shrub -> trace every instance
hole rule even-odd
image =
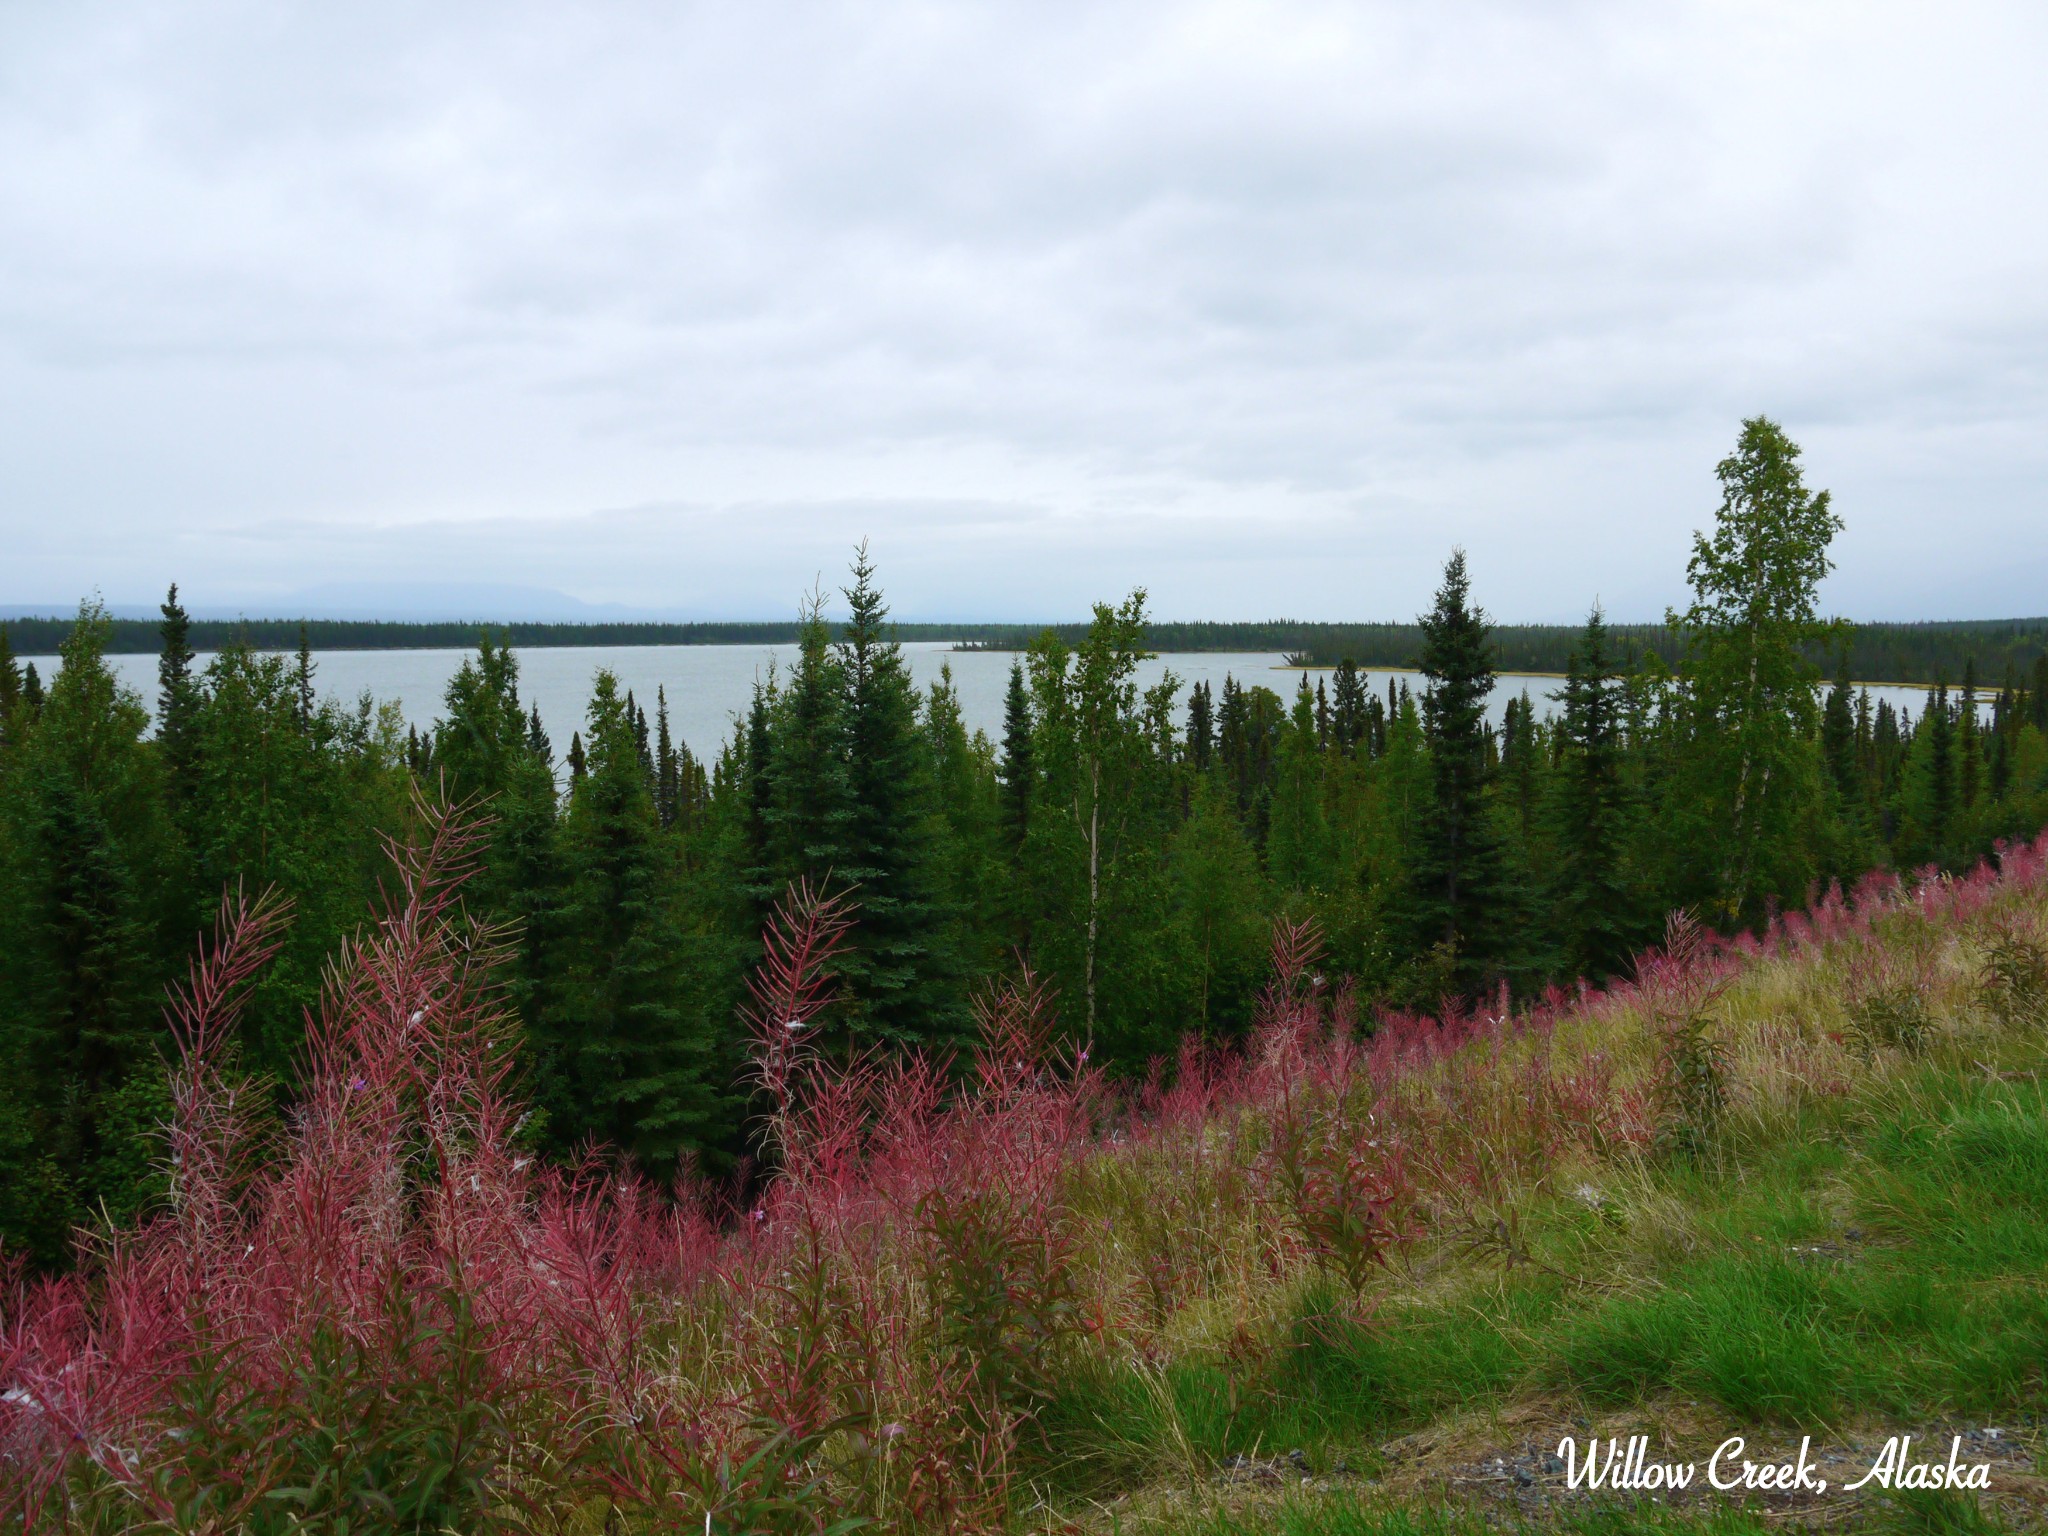
[[[2048,1023],[2048,948],[2010,924],[1995,928],[1988,941],[1978,983],[1978,996],[1983,1006],[2005,1028],[2038,1027]]]

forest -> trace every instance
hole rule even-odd
[[[1415,685],[1367,691],[1353,663],[1285,695],[1255,683],[1139,689],[1135,665],[1158,641],[1142,591],[1098,606],[1085,630],[1041,632],[1016,658],[1000,740],[967,731],[949,684],[912,684],[874,567],[858,554],[837,616],[816,605],[799,617],[800,657],[766,682],[715,760],[699,761],[669,733],[666,698],[636,699],[599,671],[581,729],[552,742],[519,696],[518,633],[482,633],[430,732],[409,730],[393,709],[323,697],[314,663],[229,636],[206,665],[174,589],[163,608],[157,697],[123,690],[106,665],[116,626],[90,603],[67,629],[55,678],[39,679],[0,650],[0,1241],[45,1269],[65,1266],[79,1230],[134,1221],[164,1200],[171,1071],[163,1001],[225,905],[262,896],[291,912],[236,1027],[237,1080],[281,1123],[302,1089],[304,1032],[329,960],[378,908],[388,853],[438,803],[487,818],[465,910],[505,944],[525,1147],[565,1163],[598,1149],[666,1184],[681,1169],[741,1179],[758,1156],[758,1092],[738,1015],[771,913],[793,887],[841,899],[852,923],[830,966],[835,998],[809,1038],[842,1061],[907,1046],[942,1055],[971,1039],[974,1001],[992,981],[1034,977],[1096,1070],[1143,1082],[1193,1037],[1228,1043],[1252,1025],[1275,921],[1312,922],[1364,1016],[1467,998],[1504,1013],[1624,971],[1677,909],[1730,933],[1874,871],[1959,870],[2048,824],[2048,678],[1987,631],[1980,666],[1966,626],[1942,627],[1934,687],[1917,715],[1859,692],[1857,631],[1827,624],[1816,605],[1840,521],[1781,429],[1759,417],[1720,466],[1721,507],[1695,542],[1670,655],[1612,633],[1596,609],[1563,650],[1554,714],[1524,695],[1496,728],[1483,709],[1504,652],[1457,551],[1412,631]]]

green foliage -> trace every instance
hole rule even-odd
[[[1816,609],[1818,584],[1833,566],[1827,551],[1842,522],[1831,510],[1829,492],[1808,492],[1798,464],[1800,451],[1774,422],[1760,416],[1745,422],[1735,451],[1716,468],[1723,496],[1712,533],[1696,534],[1687,573],[1695,597],[1681,619],[1689,642],[1684,675],[1694,721],[1693,774],[1696,791],[1709,807],[1719,851],[1713,880],[1721,912],[1730,920],[1753,920],[1763,894],[1796,895],[1798,823],[1817,784],[1813,724],[1818,671],[1808,653],[1828,632]]]
[[[178,1417],[166,1430],[189,1447],[185,1456],[167,1464],[152,1493],[185,1530],[228,1527],[260,1536],[306,1530],[430,1532],[498,1527],[516,1495],[513,1468],[534,1458],[532,1437],[549,1405],[500,1391],[469,1297],[454,1288],[444,1297],[447,1321],[433,1322],[414,1299],[394,1285],[385,1298],[382,1332],[372,1339],[321,1327],[293,1380],[274,1393],[255,1386],[238,1365],[231,1341],[203,1354],[177,1386]],[[246,1467],[264,1467],[268,1485],[253,1503],[244,1493]]]
[[[683,1153],[715,1141],[725,1131],[727,1079],[719,1074],[720,1041],[710,1020],[689,1007],[684,937],[669,849],[664,846],[632,721],[612,675],[599,672],[589,710],[587,772],[572,792],[560,832],[562,901],[550,920],[550,962],[536,1034],[539,1098],[559,1146],[566,1150],[591,1137],[631,1155],[658,1177],[670,1177]]]
[[[1194,989],[1186,1012],[1190,1025],[1206,1033],[1221,1025],[1233,1034],[1249,1021],[1249,999],[1262,976],[1266,949],[1268,900],[1257,857],[1238,818],[1224,804],[1213,780],[1205,776],[1195,783],[1189,817],[1174,835],[1167,853],[1172,923],[1182,951],[1178,972]]]
[[[842,966],[858,1028],[863,1039],[941,1046],[964,1035],[967,1018],[952,919],[941,882],[940,852],[946,827],[937,805],[934,755],[919,723],[919,697],[900,648],[885,630],[886,610],[863,546],[856,559],[853,586],[846,591],[851,617],[837,652],[844,689],[845,772],[850,809],[845,835],[845,857],[834,874],[857,891],[861,922]]]
[[[144,702],[116,686],[104,652],[135,637],[93,607],[80,613],[48,697],[35,679],[0,636],[0,1037],[12,1070],[0,1084],[0,1238],[56,1264],[77,1222],[149,1208],[162,994],[228,890],[273,887],[294,904],[295,925],[243,1017],[245,1062],[292,1107],[300,1017],[320,991],[322,961],[370,910],[382,837],[404,829],[414,782],[439,783],[492,819],[467,907],[514,946],[508,981],[541,1111],[527,1135],[559,1153],[602,1140],[665,1173],[686,1156],[722,1169],[746,1154],[743,1069],[728,1024],[769,906],[795,877],[852,889],[858,918],[819,1037],[838,1051],[957,1040],[971,982],[1026,962],[1047,978],[1099,1066],[1140,1076],[1191,1030],[1227,1040],[1248,1028],[1269,923],[1313,916],[1359,1006],[1427,1007],[1511,984],[1511,1010],[1548,983],[1622,975],[1667,911],[1684,907],[1728,929],[1875,869],[1966,865],[2048,824],[2048,667],[2035,626],[1900,626],[1843,630],[1820,623],[1815,594],[1838,522],[1781,428],[1755,419],[1720,466],[1721,507],[1691,553],[1692,604],[1667,626],[1494,627],[1476,601],[1460,554],[1422,621],[1391,626],[1157,624],[1139,592],[1076,626],[960,630],[991,644],[1031,643],[1010,678],[1000,742],[967,730],[950,676],[920,695],[897,641],[932,629],[891,623],[872,566],[858,556],[839,619],[816,598],[792,625],[686,629],[680,639],[798,638],[795,663],[768,674],[717,760],[701,765],[673,737],[664,693],[649,714],[604,677],[561,763],[522,698],[514,646],[593,638],[574,629],[459,630],[479,647],[449,683],[439,724],[423,732],[387,709],[320,698],[311,653],[294,642],[420,640],[428,631],[254,626],[242,642],[185,614],[174,587],[143,638],[160,650],[154,736]],[[1138,665],[1154,644],[1323,646],[1354,661],[1425,663],[1426,686],[1371,688],[1355,663],[1282,692],[1248,677],[1192,691],[1138,687]],[[1722,1117],[1720,1068],[1702,1024],[1662,1036],[1666,1128],[1698,1151]],[[1918,992],[1875,990],[1849,1007],[1849,1037],[1864,1050],[1922,1055],[1930,1034]],[[1939,688],[1915,719],[1854,690],[1884,656],[1963,677],[1964,709]],[[2031,1028],[2043,1008],[2027,952],[1995,950],[1980,1000],[1990,1017]],[[1540,664],[1565,671],[1552,719],[1521,698],[1490,728],[1487,693],[1498,667]]]
[[[2009,1028],[2048,1026],[2048,948],[2013,928],[1995,932],[1987,945],[1978,988],[1982,1004],[2002,1026]]]
[[[1572,652],[1556,734],[1558,763],[1549,811],[1555,858],[1548,883],[1566,972],[1600,978],[1623,967],[1641,935],[1634,911],[1638,901],[1624,866],[1632,836],[1632,805],[1624,774],[1625,747],[1618,682],[1607,647],[1608,637],[1603,615],[1597,607],[1590,613],[1581,645]]]
[[[0,1141],[14,1153],[0,1183],[23,1182],[0,1202],[8,1223],[0,1237],[44,1263],[58,1262],[72,1230],[100,1207],[131,1214],[147,1201],[153,1127],[138,1114],[160,1073],[157,1008],[161,950],[150,893],[165,844],[151,757],[140,739],[147,716],[135,695],[119,687],[104,662],[105,616],[88,605],[66,644],[64,665],[31,728],[0,758],[0,935],[8,957],[0,969],[0,1044],[9,1069],[0,1085]]]
[[[1880,988],[1850,1006],[1849,1025],[1853,1038],[1866,1053],[1882,1047],[1916,1055],[1925,1048],[1932,1025],[1923,991],[1911,984],[1902,983]]]
[[[1054,1395],[1056,1375],[1072,1343],[1086,1331],[1069,1259],[1061,1245],[1018,1217],[1010,1190],[994,1188],[966,1194],[937,1189],[920,1201],[916,1221],[932,1255],[928,1280],[938,1355],[965,1373],[973,1386],[967,1401],[983,1429],[1026,1419]]]
[[[1421,620],[1424,636],[1422,671],[1429,682],[1422,709],[1432,775],[1432,798],[1424,816],[1413,877],[1418,949],[1444,944],[1455,958],[1457,982],[1474,987],[1495,972],[1507,946],[1500,930],[1501,851],[1485,805],[1491,777],[1486,751],[1485,706],[1495,680],[1484,612],[1471,604],[1464,551],[1452,555],[1431,612]]]

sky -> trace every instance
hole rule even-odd
[[[1572,3],[938,3],[107,5],[0,0],[0,606],[152,603],[173,579],[196,610],[281,614],[786,618],[816,582],[831,590],[864,537],[899,618],[1066,619],[1142,585],[1163,618],[1408,619],[1425,606],[1452,546],[1468,550],[1476,598],[1501,620],[1652,619],[1685,600],[1685,555],[1719,503],[1714,468],[1749,415],[1780,420],[1845,521],[1824,606],[1852,619],[2048,614],[2048,5],[2021,3]]]

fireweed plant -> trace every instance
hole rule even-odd
[[[25,1531],[968,1531],[1041,1524],[1083,1492],[1205,1472],[1224,1455],[1363,1432],[1527,1383],[1609,1398],[1675,1381],[1738,1412],[1824,1411],[1848,1376],[1754,1391],[1654,1331],[1698,1296],[1633,1283],[1666,1250],[1708,1289],[1736,1275],[1676,1213],[1673,1195],[1787,1126],[1855,1100],[1912,1106],[1944,1050],[1975,1063],[2040,1033],[2048,837],[1961,877],[1873,878],[1731,941],[1678,918],[1628,983],[1364,1018],[1346,984],[1323,975],[1313,926],[1281,923],[1254,1034],[1239,1051],[1187,1042],[1174,1066],[1135,1086],[1110,1084],[1058,1030],[1054,998],[1027,972],[986,992],[963,1060],[826,1049],[833,960],[860,913],[850,900],[794,886],[771,918],[743,1012],[760,1112],[761,1170],[745,1184],[656,1190],[605,1159],[551,1167],[529,1152],[515,1075],[521,1042],[497,984],[501,937],[470,922],[461,900],[477,837],[459,813],[421,804],[377,922],[334,958],[283,1117],[236,1064],[237,1010],[290,919],[278,903],[236,898],[169,1009],[174,1050],[163,1206],[136,1227],[98,1233],[76,1272],[33,1280],[16,1267],[0,1300],[0,1518]],[[1892,1161],[1970,1155],[2027,1210],[2027,1122],[1986,1101],[1939,1148],[1899,1129]],[[2033,1253],[2024,1224],[1964,1256],[1988,1275]],[[1870,1389],[1941,1397],[1946,1379]]]

